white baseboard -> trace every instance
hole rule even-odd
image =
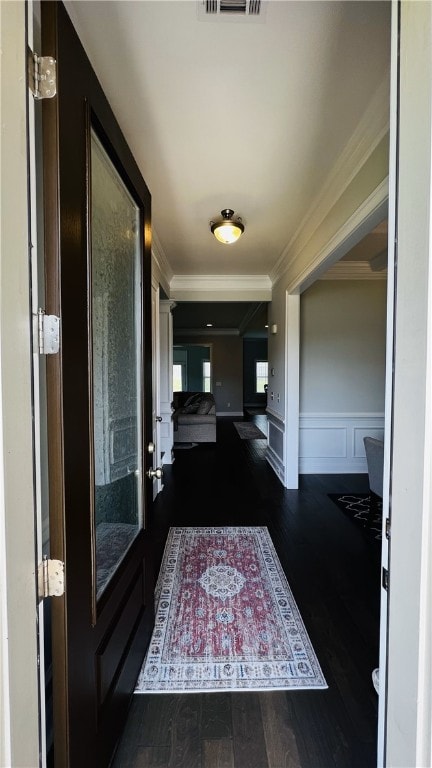
[[[271,448],[270,446],[267,446],[266,459],[278,477],[282,484],[285,484],[285,471],[283,463],[277,455]]]

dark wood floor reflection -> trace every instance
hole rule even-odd
[[[152,521],[157,543],[155,566],[159,564],[168,529],[171,525],[267,525],[329,686],[328,690],[266,693],[146,695],[134,696],[126,728],[113,764],[115,768],[373,768],[376,764],[377,698],[371,683],[371,671],[378,665],[380,549],[327,498],[328,493],[364,492],[368,489],[366,475],[303,475],[298,492],[284,489],[265,459],[265,440],[240,440],[230,418],[219,418],[217,444],[176,451],[175,463],[166,469],[166,486],[155,502]],[[252,417],[259,426],[262,417]]]

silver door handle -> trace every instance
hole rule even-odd
[[[149,479],[161,479],[163,475],[163,469],[159,467],[155,469],[151,468],[147,471],[147,475]]]

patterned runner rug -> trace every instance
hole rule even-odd
[[[231,690],[253,691],[327,688],[326,682],[266,527],[170,528],[156,591],[156,616],[153,634],[135,693],[192,692]]]
[[[262,438],[266,439],[266,435],[252,422],[233,422],[233,425],[236,429],[241,439],[257,439]]]

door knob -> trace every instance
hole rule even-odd
[[[163,470],[159,467],[155,469],[151,468],[147,471],[147,476],[151,479],[161,479],[163,474]]]
[[[160,416],[156,416],[155,419],[158,422],[162,422],[163,418]]]
[[[147,450],[149,454],[153,454],[155,450],[155,446],[153,442],[149,442],[148,445]]]

